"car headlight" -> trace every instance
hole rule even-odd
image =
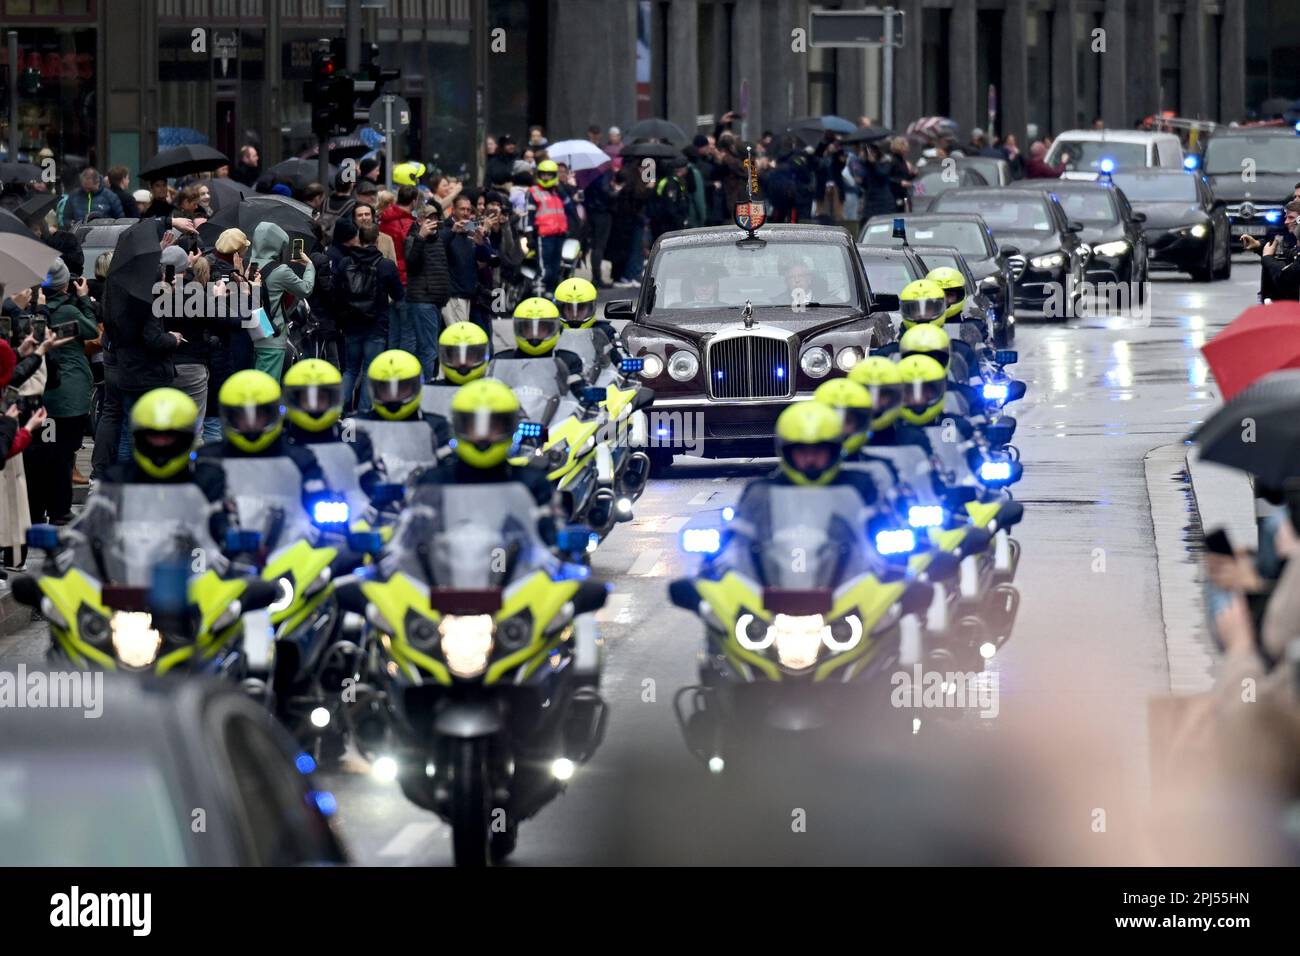
[[[267,608],[270,613],[275,614],[285,611],[292,605],[295,597],[295,591],[291,577],[281,577],[278,582],[280,587],[279,596]]]
[[[642,356],[643,364],[641,372],[641,377],[646,379],[659,377],[664,372],[664,361],[657,355],[648,353]]]
[[[804,373],[812,378],[820,378],[826,376],[831,369],[831,357],[826,348],[815,346],[805,351],[800,360],[800,366]]]
[[[911,505],[908,510],[908,523],[914,528],[940,527],[944,524],[946,519],[945,510],[942,505]]]
[[[1094,253],[1101,256],[1114,257],[1121,256],[1127,253],[1130,247],[1126,240],[1115,241],[1103,243],[1094,247]]]
[[[161,634],[152,625],[152,615],[147,612],[135,612],[115,611],[110,622],[114,651],[117,658],[127,667],[144,668],[153,664],[162,642]]]
[[[815,665],[821,646],[829,635],[821,614],[801,616],[777,614],[770,629],[780,663],[787,668],[798,670]]]
[[[685,382],[694,378],[699,371],[699,361],[693,352],[682,350],[677,350],[668,361],[667,366],[670,377],[679,382]]]
[[[1065,255],[1061,251],[1048,254],[1032,258],[1030,261],[1031,266],[1036,269],[1050,269],[1060,267],[1065,263],[1066,259]]]
[[[861,348],[857,346],[850,346],[839,351],[836,357],[836,365],[841,371],[848,372],[860,362],[864,356]]]
[[[1208,233],[1208,228],[1203,224],[1198,223],[1186,231],[1191,237],[1199,239],[1204,238]]]
[[[465,678],[476,677],[486,669],[493,645],[494,620],[491,614],[474,615],[448,615],[443,617],[439,624],[439,631],[442,635],[441,650],[450,670],[458,677]]]
[[[752,614],[743,614],[737,620],[735,627],[735,635],[738,642],[741,646],[749,650],[758,651],[764,650],[771,646],[775,638],[775,631],[764,621],[757,618]]]

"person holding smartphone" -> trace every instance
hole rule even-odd
[[[90,407],[93,377],[82,343],[98,337],[98,324],[85,279],[80,277],[73,283],[67,266],[59,258],[51,267],[42,285],[51,329],[72,324],[77,333],[49,353],[47,360],[52,365],[51,376],[57,375],[58,385],[44,393],[44,405],[53,427],[43,429],[25,452],[25,462],[28,473],[28,500],[33,522],[65,523],[71,520],[72,484],[75,455],[81,444]]]
[[[290,243],[288,234],[276,223],[262,222],[255,229],[252,241],[252,258],[262,277],[263,305],[271,322],[273,335],[255,342],[255,367],[279,382],[288,345],[287,328],[289,312],[297,302],[309,298],[315,283],[315,268],[310,258],[304,254],[297,258],[290,258]],[[292,266],[302,266],[301,277]]]

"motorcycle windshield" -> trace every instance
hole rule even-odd
[[[546,548],[536,530],[537,505],[525,485],[511,482],[472,485],[428,484],[417,487],[398,524],[382,569],[387,576],[399,572],[432,585],[450,588],[478,589],[504,587],[526,570],[534,569],[546,561]]]
[[[860,497],[854,489],[845,486],[818,488],[763,485],[747,493],[735,520],[747,522],[752,531],[751,540],[762,581],[766,586],[790,589],[832,588],[843,581],[861,562],[865,554],[864,528],[868,515]]]
[[[563,370],[563,364],[552,355],[534,359],[517,359],[493,360],[487,375],[508,385],[520,401],[523,417],[527,420],[549,425],[553,420],[561,397],[568,394],[567,377]]]
[[[266,458],[246,457],[229,457],[222,460],[227,480],[227,494],[235,506],[239,526],[244,529],[258,531],[267,550],[273,550],[299,539],[315,540],[316,532],[302,502],[302,477],[297,465],[288,457],[275,456]]]
[[[73,528],[86,538],[75,549],[74,565],[98,576],[106,576],[105,583],[138,587],[150,586],[154,566],[167,561],[182,561],[194,568],[218,568],[223,560],[217,543],[211,538],[207,522],[210,505],[196,485],[186,484],[103,484],[88,501],[87,506]]]
[[[556,347],[571,352],[580,357],[587,380],[594,382],[596,377],[602,366],[606,364],[597,350],[595,338],[596,330],[591,328],[580,329],[564,328]]]

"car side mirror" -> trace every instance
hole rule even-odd
[[[1136,211],[1131,214],[1132,221],[1139,223],[1147,222],[1147,215],[1143,212]]]
[[[984,426],[984,437],[989,444],[996,447],[1006,445],[1014,436],[1016,421],[1005,417]]]
[[[1014,256],[1020,254],[1020,248],[1015,245],[1004,245],[999,248],[1006,256]]]
[[[604,309],[604,317],[608,319],[630,319],[634,317],[635,311],[633,301],[629,299],[621,299],[619,300],[612,300],[606,303]]]
[[[979,285],[979,290],[984,293],[990,295],[999,291],[999,283],[996,277],[992,276],[988,276],[980,280]]]
[[[898,294],[880,293],[873,293],[872,299],[873,311],[895,312],[900,310],[901,306]]]

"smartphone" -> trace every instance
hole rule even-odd
[[[174,281],[176,273],[175,265],[168,263],[164,269],[164,273],[165,281],[169,283]]]
[[[1206,548],[1210,553],[1227,556],[1232,556],[1233,550],[1229,539],[1224,529],[1219,528],[1204,537],[1205,544]]]
[[[254,280],[258,272],[258,265],[255,263],[251,263],[246,271],[246,277],[250,282]]]
[[[305,244],[303,239],[297,238],[292,240],[291,246],[292,248],[292,259],[298,259],[303,257]]]
[[[1,408],[0,412],[6,411],[13,405],[17,404],[20,399],[20,392],[18,388],[14,386],[8,386],[3,393],[3,397],[0,401]]]
[[[48,320],[45,318],[39,318],[33,317],[31,325],[31,334],[39,341],[44,339],[48,326]]]
[[[7,340],[12,338],[13,332],[13,324],[12,319],[8,316],[0,316],[0,337]]]
[[[27,336],[31,332],[33,317],[29,314],[19,314],[13,322],[14,333],[13,337],[20,341]]]
[[[477,220],[467,220],[463,228],[464,233],[468,235],[476,233],[479,227]]]
[[[54,327],[54,331],[57,337],[62,338],[68,338],[77,336],[78,332],[78,323],[74,321],[70,321]]]

